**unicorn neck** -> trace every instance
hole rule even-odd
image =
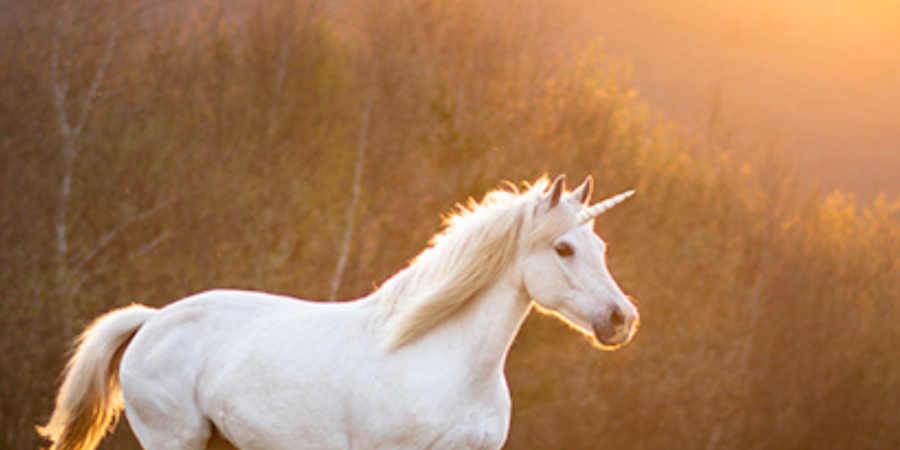
[[[531,301],[521,288],[501,279],[475,298],[466,310],[460,312],[459,319],[462,324],[459,338],[466,340],[470,346],[473,367],[482,367],[487,370],[499,371],[502,373],[508,353],[516,336],[531,308]]]
[[[531,303],[527,295],[507,277],[500,277],[496,282],[489,285],[470,300],[454,314],[414,341],[407,344],[412,348],[427,352],[441,353],[443,358],[448,359],[447,363],[462,368],[467,372],[466,377],[476,383],[496,380],[498,376],[502,376],[507,354],[521,326],[531,307]]]

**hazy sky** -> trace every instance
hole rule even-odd
[[[732,134],[738,132],[742,142],[756,145],[775,145],[781,149],[798,152],[800,171],[829,188],[849,188],[868,194],[883,190],[896,195],[900,190],[900,2],[893,0],[718,0],[714,2],[698,0],[634,0],[626,2],[602,1],[585,3],[572,28],[578,39],[603,38],[606,49],[633,61],[633,84],[650,105],[700,133]]]

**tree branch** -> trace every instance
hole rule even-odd
[[[284,82],[287,71],[287,64],[290,46],[289,37],[283,37],[282,43],[279,56],[279,64],[276,73],[275,85],[269,107],[269,122],[266,135],[270,141],[277,130],[279,123],[277,111],[277,106],[280,100]]]
[[[182,198],[175,197],[157,205],[149,210],[139,214],[128,217],[111,230],[102,236],[94,247],[85,251],[70,263],[73,272],[79,272],[81,268],[98,254],[113,241],[116,236],[127,227],[135,223],[151,217]]]
[[[69,139],[71,135],[71,129],[68,120],[65,102],[68,90],[68,79],[60,80],[59,67],[59,57],[60,49],[59,36],[54,38],[50,61],[51,77],[51,88],[52,92],[51,101],[53,108],[57,115],[57,121],[59,125],[61,134],[65,139]]]
[[[76,272],[77,276],[74,275],[68,280],[64,289],[67,295],[72,296],[78,293],[86,280],[92,277],[109,271],[120,266],[107,265],[95,270],[82,272],[80,274]],[[139,250],[127,256],[126,260],[130,261],[149,253],[172,235],[167,229]]]
[[[103,57],[99,67],[95,73],[89,88],[85,93],[83,97],[78,121],[74,129],[74,136],[80,135],[94,105],[93,99],[96,93],[99,92],[100,86],[104,78],[113,56],[117,44],[117,40],[119,29],[119,19],[114,19]]]

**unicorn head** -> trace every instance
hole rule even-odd
[[[540,196],[533,219],[533,229],[522,248],[518,263],[524,288],[541,310],[554,314],[592,338],[600,348],[611,349],[624,345],[633,337],[639,322],[639,312],[610,275],[606,262],[606,244],[593,230],[594,219],[635,193],[631,191],[610,198],[593,205],[589,204],[594,182],[589,177],[571,193],[565,193],[565,179],[561,175]]]
[[[594,339],[594,343],[601,348],[610,349],[623,345],[631,339],[638,324],[638,312],[610,275],[605,260],[606,245],[593,231],[594,218],[626,199],[633,191],[588,206],[593,184],[590,177],[572,193],[566,193],[562,175],[552,185],[543,179],[523,193],[505,190],[491,191],[481,203],[472,201],[447,218],[447,228],[432,239],[431,246],[420,254],[409,267],[386,282],[379,291],[388,324],[387,341],[389,347],[396,348],[426,333],[486,292],[501,279],[508,281],[527,303],[523,312],[527,312],[532,300],[542,311],[553,313]]]

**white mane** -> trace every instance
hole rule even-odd
[[[499,277],[515,259],[519,248],[537,240],[552,239],[575,225],[574,213],[554,213],[565,208],[556,208],[553,214],[546,214],[551,220],[541,220],[537,227],[532,222],[541,194],[549,184],[546,179],[542,179],[522,194],[513,188],[509,190],[498,189],[488,193],[480,203],[470,199],[468,205],[459,205],[455,214],[445,218],[445,229],[432,238],[429,246],[412,261],[408,267],[387,280],[377,293],[386,321],[387,340],[389,347],[396,348],[414,339],[454,313]]]

